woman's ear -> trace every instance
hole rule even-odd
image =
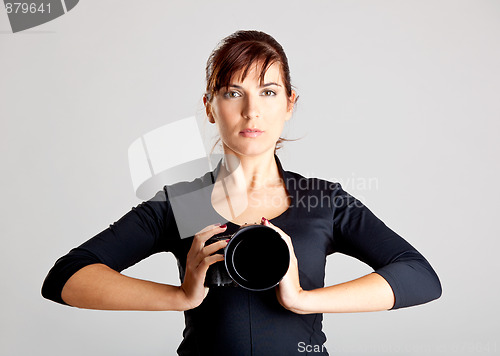
[[[297,96],[295,90],[292,90],[291,95],[288,100],[288,106],[287,110],[292,113],[297,99]]]
[[[212,107],[209,101],[208,100],[207,95],[204,95],[203,97],[203,101],[208,119],[211,124],[215,123],[215,121],[212,114]]]

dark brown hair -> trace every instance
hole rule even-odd
[[[209,103],[220,89],[228,87],[233,75],[239,71],[242,71],[240,80],[244,80],[251,66],[257,63],[261,64],[260,73],[260,81],[263,82],[266,71],[273,63],[279,63],[286,94],[289,99],[292,94],[292,88],[288,60],[282,46],[271,36],[263,32],[254,30],[240,30],[224,38],[216,47],[208,58],[206,68],[206,91],[205,96]],[[280,137],[276,144],[275,153],[281,146],[283,141],[291,141]]]

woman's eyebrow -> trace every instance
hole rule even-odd
[[[277,86],[281,87],[281,85],[275,82],[269,82],[271,83],[266,83],[262,85],[262,87],[266,87],[274,85]]]
[[[277,86],[281,87],[281,85],[275,82],[269,82],[264,84],[260,86],[262,87],[266,87],[274,85]],[[239,85],[230,83],[228,86],[229,87],[233,87],[238,89],[242,89],[244,88]]]

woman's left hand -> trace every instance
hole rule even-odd
[[[303,290],[300,285],[298,269],[298,264],[296,256],[294,252],[293,245],[290,237],[279,228],[274,225],[264,218],[262,218],[262,224],[271,227],[280,234],[287,244],[290,252],[290,264],[287,272],[279,284],[276,288],[276,293],[279,303],[285,308],[291,311],[297,312],[299,309],[301,293],[303,293]]]

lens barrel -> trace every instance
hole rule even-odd
[[[246,225],[237,230],[233,235],[220,236],[207,240],[208,244],[224,239],[231,239],[223,250],[225,258],[223,263],[216,263],[210,267],[207,273],[205,285],[210,286],[222,286],[236,284],[246,289],[254,291],[266,290],[272,288],[278,284],[286,273],[289,267],[290,257],[288,246],[278,232],[268,226],[260,225]],[[215,253],[222,253],[221,249]]]

